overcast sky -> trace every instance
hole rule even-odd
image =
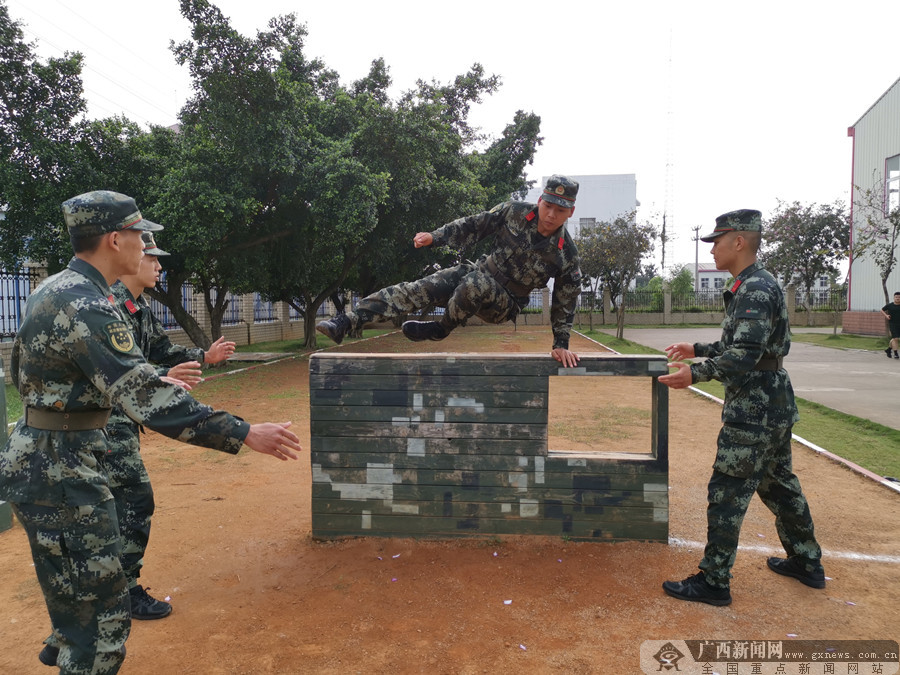
[[[900,75],[900,2],[892,0],[827,3],[796,0],[733,2],[547,1],[463,0],[441,3],[402,0],[313,2],[294,0],[220,0],[216,3],[242,34],[253,35],[274,16],[294,12],[308,28],[306,56],[322,58],[347,84],[365,75],[373,59],[383,57],[389,67],[397,94],[414,86],[417,79],[449,81],[476,62],[503,79],[501,90],[473,112],[472,119],[487,133],[498,135],[519,109],[539,114],[544,141],[528,174],[535,179],[551,174],[636,174],[642,218],[658,218],[664,210],[675,237],[665,262],[694,262],[693,226],[710,231],[717,214],[737,208],[760,208],[767,216],[779,200],[824,203],[850,199],[851,141],[846,132]],[[122,114],[142,124],[172,124],[190,92],[189,74],[175,64],[168,43],[188,38],[188,23],[180,16],[178,0],[6,0],[12,17],[20,22],[42,58],[77,50],[85,55],[84,79],[90,118]],[[700,262],[712,261],[708,245],[700,244]]]

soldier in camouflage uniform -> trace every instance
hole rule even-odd
[[[563,225],[573,212],[579,183],[564,176],[554,175],[549,178],[538,204],[511,201],[499,204],[489,211],[456,220],[430,233],[420,232],[414,238],[414,246],[446,245],[461,250],[491,235],[495,236],[495,249],[474,263],[466,262],[413,282],[404,282],[385,288],[361,300],[356,310],[319,323],[315,329],[339,344],[347,333],[379,317],[393,318],[434,306],[447,308],[440,321],[405,321],[402,332],[411,340],[442,340],[471,316],[477,316],[490,324],[513,320],[527,304],[532,290],[545,287],[550,278],[554,279],[551,318],[554,339],[551,354],[565,366],[574,366],[579,358],[568,347],[576,300],[581,290],[581,274],[576,246]]]
[[[109,447],[105,430],[112,403],[120,406],[130,418],[171,438],[235,454],[244,443],[254,450],[283,459],[297,458],[298,440],[285,423],[251,424],[197,402],[182,387],[162,381],[140,353],[129,328],[113,304],[109,286],[119,275],[137,273],[144,250],[140,232],[158,230],[162,227],[143,219],[132,198],[114,192],[99,191],[77,196],[62,205],[75,256],[64,271],[45,280],[28,299],[22,324],[13,346],[11,374],[26,410],[0,454],[0,498],[10,502],[28,537],[36,572],[51,620],[54,638],[61,647],[58,654],[41,651],[41,660],[59,666],[62,673],[99,675],[118,672],[123,660],[130,627],[129,593],[120,560],[121,546],[116,509],[101,462]]]
[[[776,517],[776,528],[788,558],[769,557],[766,564],[776,573],[795,578],[811,588],[825,588],[825,577],[811,515],[797,477],[792,473],[791,428],[799,418],[790,379],[782,363],[790,348],[790,334],[784,294],[773,276],[756,261],[761,237],[761,212],[743,209],[717,217],[714,232],[700,239],[713,243],[713,255],[718,269],[726,269],[736,278],[732,288],[724,293],[726,310],[721,341],[710,344],[678,343],[665,348],[677,371],[660,377],[659,381],[675,389],[714,379],[725,384],[725,400],[717,453],[708,487],[708,534],[704,557],[699,565],[700,572],[681,581],[664,581],[663,590],[675,598],[717,605],[730,605],[730,572],[736,555],[741,524],[754,492]],[[681,359],[707,356],[705,361],[688,366]]]
[[[109,486],[115,499],[122,543],[122,565],[129,587],[132,619],[158,619],[169,615],[173,609],[169,603],[155,599],[138,582],[149,537],[155,504],[150,480],[139,451],[139,426],[118,406],[114,405],[107,428],[109,449],[102,462],[109,479]],[[111,288],[117,307],[129,326],[145,359],[157,367],[157,373],[164,379],[169,378],[188,389],[201,380],[201,363],[215,364],[225,360],[234,352],[235,344],[221,337],[207,350],[185,347],[172,342],[142,294],[145,288],[156,286],[161,268],[158,257],[170,255],[157,247],[152,231],[144,231],[142,235],[144,254],[138,274],[122,276]]]

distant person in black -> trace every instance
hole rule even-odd
[[[885,352],[888,358],[891,358],[891,352],[893,349],[893,358],[900,359],[900,353],[897,352],[900,347],[900,291],[894,293],[893,298],[893,302],[886,305],[881,309],[882,314],[888,319],[889,330],[891,338],[889,345]]]

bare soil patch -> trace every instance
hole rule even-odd
[[[574,543],[554,538],[435,541],[364,538],[331,543],[315,543],[310,536],[310,467],[308,458],[286,464],[244,449],[237,457],[190,447],[148,432],[142,448],[156,494],[157,511],[142,581],[156,597],[170,597],[175,611],[165,620],[134,623],[122,673],[137,675],[181,672],[218,674],[261,673],[639,673],[639,647],[646,639],[898,639],[900,635],[900,496],[800,446],[794,449],[795,470],[810,502],[830,581],[821,592],[769,572],[764,559],[781,551],[771,515],[757,499],[746,516],[732,585],[733,605],[721,609],[665,597],[659,584],[694,573],[705,537],[706,487],[720,424],[720,407],[685,390],[670,394],[670,534],[678,543]],[[648,447],[649,384],[610,377],[601,390],[587,390],[556,377],[551,394],[551,448],[560,449]],[[0,535],[0,674],[49,673],[36,659],[49,624],[23,531],[19,525]],[[201,399],[253,421],[291,419],[306,448],[309,444],[308,371],[306,359],[290,359],[206,382],[194,390]],[[547,352],[551,338],[547,327],[464,327],[443,343],[409,343],[399,333],[336,347],[341,350],[402,353],[439,350]],[[571,348],[582,352],[602,350],[597,344],[575,335]]]

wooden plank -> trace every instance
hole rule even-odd
[[[515,377],[479,376],[472,375],[454,376],[439,373],[427,375],[393,374],[365,375],[341,373],[343,374],[310,374],[310,391],[356,390],[367,391],[376,389],[385,390],[447,391],[451,392],[464,386],[466,391],[488,391],[493,392],[516,391],[542,393],[548,392],[548,377],[540,375],[520,375]]]
[[[548,392],[520,391],[499,391],[467,390],[460,387],[438,389],[414,388],[392,389],[381,388],[369,389],[346,389],[310,390],[310,401],[313,407],[312,414],[319,419],[327,419],[320,416],[327,412],[324,408],[338,406],[406,407],[412,409],[430,409],[463,408],[487,410],[506,408],[546,409],[548,405]]]
[[[572,539],[581,538],[588,540],[642,540],[668,542],[668,527],[666,522],[600,521],[593,517],[589,519],[570,517],[555,519],[451,518],[419,517],[371,514],[368,518],[368,528],[363,526],[365,516],[336,514],[326,515],[314,513],[313,526],[313,536],[318,537],[332,533],[341,533],[358,536],[391,536],[406,537],[429,536],[464,536],[521,535],[560,536]]]
[[[404,468],[387,465],[371,465],[365,468],[329,468],[313,465],[313,484],[320,483],[344,486],[347,491],[360,486],[432,485],[437,486],[459,486],[471,489],[479,489],[483,487],[501,487],[509,489],[526,489],[532,486],[573,490],[635,490],[642,489],[645,484],[667,484],[667,473],[645,473],[627,469],[619,473],[597,474],[582,474],[541,472],[532,470],[504,471],[420,468]]]
[[[510,407],[486,408],[481,405],[461,406],[447,406],[435,408],[422,408],[386,406],[367,406],[311,406],[311,419],[318,423],[335,421],[344,422],[382,422],[390,425],[395,421],[425,422],[442,423],[448,425],[460,423],[502,425],[547,425],[547,408],[523,407]]]
[[[662,491],[654,490],[645,492],[620,490],[594,491],[571,491],[567,493],[549,489],[533,489],[526,493],[513,493],[496,489],[487,494],[488,490],[470,491],[434,487],[430,499],[400,498],[395,494],[393,499],[343,499],[336,497],[334,491],[317,490],[312,494],[313,513],[361,513],[363,509],[374,512],[389,513],[406,509],[422,515],[446,516],[469,504],[478,504],[480,509],[491,510],[499,515],[504,510],[519,514],[522,504],[542,506],[548,502],[576,510],[582,509],[589,514],[598,509],[613,507],[668,510],[667,497]]]
[[[493,471],[538,471],[563,475],[602,474],[640,474],[655,473],[655,463],[649,455],[645,455],[646,461],[633,460],[626,462],[616,459],[604,459],[601,453],[576,465],[571,465],[567,462],[542,457],[524,456],[511,453],[461,455],[440,453],[418,452],[418,445],[413,452],[391,453],[366,452],[366,447],[363,443],[357,452],[340,451],[324,452],[315,447],[310,450],[312,464],[325,469],[352,468],[363,469],[372,464],[387,465],[398,468],[439,469],[445,470],[453,469]]]
[[[567,376],[592,375],[640,375],[657,376],[668,372],[665,355],[651,355],[581,354],[578,367],[565,368],[546,354],[480,354],[474,359],[471,354],[360,354],[318,353],[310,356],[310,374],[394,375],[398,374],[455,376],[470,375],[489,375],[501,377],[562,375]]]
[[[484,455],[507,454],[523,456],[547,456],[547,444],[545,439],[493,439],[471,438],[430,438],[400,437],[391,435],[379,437],[330,437],[312,436],[310,452],[339,453],[406,454],[422,453],[429,455]]]
[[[547,431],[547,424],[488,424],[470,423],[438,424],[431,422],[422,422],[398,420],[389,425],[377,422],[344,422],[311,420],[310,424],[312,436],[349,437],[356,437],[360,438],[394,436],[406,438],[467,438],[490,439],[543,439],[546,445]]]

